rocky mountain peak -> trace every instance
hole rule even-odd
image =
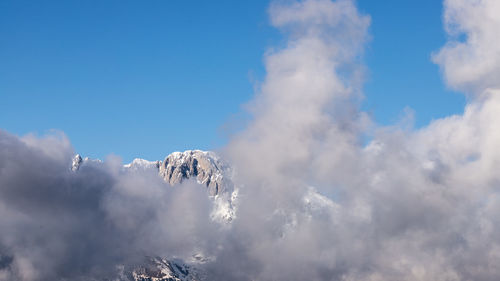
[[[215,153],[206,151],[196,150],[188,150],[183,152],[175,152],[168,155],[159,167],[159,174],[164,180],[172,185],[177,184],[188,178],[196,178],[199,183],[205,185],[209,189],[209,193],[213,196],[225,191],[224,189],[227,188],[230,183],[225,179],[224,175],[228,173],[230,167],[222,161]]]

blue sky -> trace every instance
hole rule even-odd
[[[86,156],[102,158],[111,153],[121,155],[126,163],[134,158],[161,159],[170,152],[194,148],[213,149],[223,145],[229,133],[240,125],[243,104],[252,98],[255,82],[264,78],[263,55],[269,47],[279,46],[284,38],[269,25],[267,11],[268,1],[47,1],[22,1],[7,0],[0,2],[0,128],[21,135],[32,132],[42,134],[52,129],[65,131],[78,152]],[[384,1],[358,0],[360,11],[371,15],[371,41],[367,46],[365,60],[368,70],[363,107],[381,125],[396,123],[407,106],[415,111],[415,126],[420,128],[434,119],[461,112],[465,103],[464,96],[447,90],[441,78],[438,67],[430,61],[431,53],[442,47],[446,39],[441,20],[442,4],[434,0],[410,1],[390,0]]]

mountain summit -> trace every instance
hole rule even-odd
[[[196,179],[197,182],[207,187],[208,191],[211,196],[216,196],[227,191],[231,192],[233,189],[232,183],[229,178],[231,171],[229,165],[220,159],[214,152],[197,150],[187,150],[183,152],[174,152],[170,154],[162,161],[149,161],[144,159],[136,158],[130,163],[123,166],[125,169],[138,170],[157,169],[158,173],[165,181],[171,185],[176,185],[188,179]],[[72,171],[76,171],[81,167],[93,163],[101,163],[101,161],[88,158],[83,158],[78,154],[73,158],[72,167]]]

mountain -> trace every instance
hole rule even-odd
[[[187,179],[196,179],[198,183],[207,187],[210,196],[216,196],[224,193],[233,191],[233,184],[229,178],[231,174],[231,170],[228,164],[221,160],[214,152],[197,150],[189,150],[182,152],[174,152],[169,155],[162,161],[150,161],[138,158],[134,159],[131,163],[122,166],[126,169],[137,170],[156,169],[158,173],[165,181],[171,185],[176,185]],[[82,158],[78,153],[73,159],[72,170],[76,171],[82,166],[92,164],[98,164],[102,161],[88,158]]]
[[[214,196],[231,188],[232,183],[224,176],[230,174],[230,167],[220,159],[215,153],[211,152],[196,150],[189,150],[184,152],[175,152],[167,156],[163,162],[159,166],[159,174],[163,177],[165,181],[173,185],[177,184],[188,178],[196,178],[199,183],[205,185],[209,190],[209,194]]]

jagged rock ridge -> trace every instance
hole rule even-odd
[[[229,166],[222,162],[218,156],[212,152],[197,150],[189,150],[184,152],[175,152],[166,157],[159,167],[159,174],[164,180],[172,185],[177,184],[188,178],[196,178],[199,183],[205,185],[209,190],[210,195],[216,195],[224,191],[230,183],[225,179],[224,175],[229,171]]]

